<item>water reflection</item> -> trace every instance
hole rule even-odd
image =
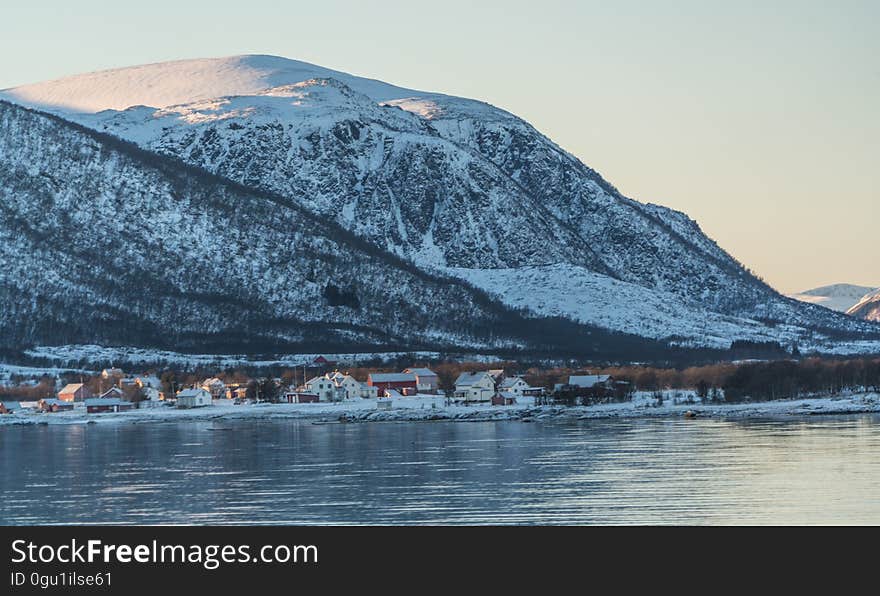
[[[316,425],[301,421],[0,427],[2,522],[8,524],[79,523],[268,523],[272,524],[401,523],[709,523],[880,523],[880,418],[866,416],[795,421],[648,420],[525,424],[517,422]]]

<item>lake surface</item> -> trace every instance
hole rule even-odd
[[[860,416],[796,420],[634,420],[565,422],[383,423],[316,425],[306,421],[227,421],[128,425],[0,426],[2,524],[103,523],[146,524],[617,524],[880,524],[880,417]]]

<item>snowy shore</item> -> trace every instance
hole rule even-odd
[[[843,396],[729,404],[705,403],[674,403],[679,400],[667,399],[660,406],[648,395],[635,397],[631,402],[575,407],[551,406],[536,406],[530,401],[510,406],[472,405],[446,405],[445,398],[434,396],[415,396],[394,400],[390,410],[379,410],[374,400],[360,399],[334,403],[300,404],[265,404],[235,405],[219,402],[212,406],[193,409],[162,407],[115,413],[88,414],[82,407],[71,411],[46,414],[22,411],[0,416],[0,425],[75,424],[134,424],[193,421],[220,421],[274,419],[306,419],[316,423],[434,421],[486,421],[517,420],[526,422],[557,419],[647,418],[682,417],[691,413],[697,417],[728,418],[747,418],[869,413],[880,413],[880,393],[860,393]],[[694,398],[690,394],[685,401],[689,402]]]

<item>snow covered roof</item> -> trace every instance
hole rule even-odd
[[[306,381],[305,385],[310,385],[318,382],[325,381],[329,381],[331,380],[327,377],[322,375],[323,376],[317,376],[312,378],[307,381]]]
[[[425,376],[437,376],[436,373],[427,368],[408,368],[404,370],[404,373],[408,373],[413,374],[420,377]]]
[[[59,394],[74,393],[85,386],[81,383],[76,383],[74,384],[69,384],[67,385],[59,391]]]
[[[119,397],[123,395],[123,391],[117,387],[112,387],[101,394],[99,399],[108,399],[116,397]]]
[[[157,388],[161,388],[161,382],[159,378],[152,375],[137,377],[136,380],[140,382],[143,386],[147,386]]]
[[[8,410],[16,410],[21,408],[21,402],[17,401],[5,400],[0,400],[0,404],[1,404]]]
[[[214,378],[210,378],[206,380],[201,384],[203,385],[224,385],[223,381],[215,377]]]
[[[206,394],[208,392],[203,389],[199,388],[194,388],[190,389],[185,389],[179,392],[177,395],[178,398],[183,397],[195,397]]]
[[[568,384],[584,388],[590,388],[598,384],[606,382],[610,379],[610,375],[576,375],[571,377],[570,375]]]
[[[461,373],[455,382],[455,386],[462,385],[472,385],[479,382],[487,376],[492,377],[488,372],[482,371],[483,372],[471,373]]]
[[[370,378],[371,382],[416,382],[416,375],[409,373],[371,373]]]
[[[88,398],[84,400],[86,407],[93,406],[103,406],[126,405],[131,405],[131,403],[118,398],[109,398],[99,397],[97,398]]]
[[[500,387],[503,389],[512,387],[519,382],[526,383],[522,378],[518,377],[507,377],[501,382]]]
[[[73,402],[71,402],[55,398],[46,398],[41,400],[44,404],[49,405],[53,405],[66,406],[73,407]]]

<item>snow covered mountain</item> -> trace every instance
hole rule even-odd
[[[794,299],[813,304],[817,304],[838,312],[846,312],[860,302],[862,298],[876,289],[874,288],[849,284],[834,284],[813,289],[788,296]]]
[[[93,73],[6,90],[0,97],[43,110],[258,191],[282,198],[327,225],[336,225],[430,277],[464,279],[504,304],[538,316],[561,317],[583,324],[681,344],[725,348],[734,340],[775,341],[826,351],[880,351],[880,326],[780,296],[704,235],[697,224],[682,213],[625,198],[601,176],[514,115],[478,101],[407,89],[271,55],[238,57],[183,61]],[[348,274],[361,282],[365,276],[351,269]]]
[[[848,310],[847,314],[870,321],[880,322],[880,288],[866,295],[855,305]]]
[[[620,349],[640,351],[649,344],[555,321],[529,321],[454,278],[429,275],[279,196],[243,187],[74,124],[0,101],[0,339],[0,350],[43,344],[89,343],[161,347],[187,350],[224,349],[242,353],[275,352],[313,346],[317,349],[398,348],[546,348],[561,344],[596,351],[598,345],[619,345]],[[468,317],[449,317],[451,312],[468,313]]]

